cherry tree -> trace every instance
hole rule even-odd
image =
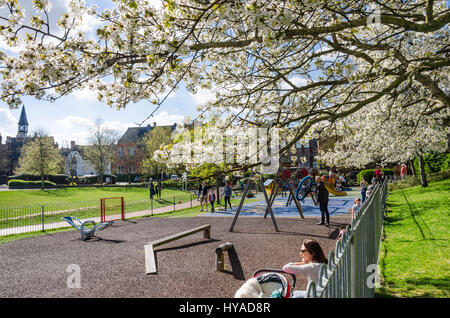
[[[0,54],[2,82],[1,99],[12,107],[18,107],[24,94],[52,101],[77,89],[97,90],[99,100],[113,107],[122,108],[133,102],[147,100],[155,104],[150,117],[163,103],[168,94],[183,83],[192,93],[205,89],[214,91],[215,99],[199,107],[202,112],[218,112],[228,126],[248,125],[289,128],[289,137],[279,151],[284,152],[292,148],[296,142],[340,125],[351,126],[355,122],[348,119],[357,114],[370,122],[372,118],[388,121],[393,112],[404,119],[435,116],[448,124],[450,101],[448,89],[450,59],[449,34],[450,11],[445,0],[393,0],[361,1],[291,0],[286,1],[266,0],[239,1],[235,0],[167,0],[160,9],[147,0],[114,0],[115,8],[102,10],[94,6],[88,7],[80,0],[70,0],[69,11],[57,20],[58,30],[54,31],[48,18],[51,2],[47,0],[33,0],[35,13],[29,23],[24,22],[25,14],[16,0],[1,0],[0,4],[9,14],[0,17],[1,40],[22,49],[17,55]],[[93,37],[75,30],[88,15],[102,21]]]

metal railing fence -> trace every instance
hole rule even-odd
[[[8,241],[10,236],[20,234],[62,228],[71,226],[66,221],[60,219],[64,216],[73,216],[81,220],[92,219],[96,222],[100,222],[100,199],[93,200],[51,203],[16,206],[8,206],[0,207],[0,243]],[[138,200],[124,200],[124,207],[125,217],[135,217],[134,212],[143,212],[143,215],[152,215],[154,210],[164,207],[168,210],[173,211],[182,204],[192,208],[194,198],[192,194],[188,192],[182,192],[175,194],[169,194],[165,195],[163,192],[160,198],[155,194],[152,201],[150,198]]]
[[[387,179],[385,182],[376,186],[373,192],[361,207],[351,224],[351,227],[348,226],[341,240],[336,242],[336,246],[334,251],[330,251],[328,259],[328,263],[321,266],[318,279],[317,284],[313,281],[309,281],[306,293],[308,298],[369,298],[374,297],[375,286],[378,281],[378,262],[383,228],[385,205],[387,194]]]

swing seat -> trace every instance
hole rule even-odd
[[[64,220],[79,231],[81,235],[81,239],[84,241],[89,240],[94,236],[95,231],[99,231],[104,229],[110,226],[115,223],[115,221],[107,222],[105,222],[97,224],[93,220],[89,220],[82,222],[77,218],[72,216],[69,216],[60,218]],[[92,225],[92,227],[88,228],[87,225]]]

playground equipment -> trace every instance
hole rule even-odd
[[[219,271],[223,271],[225,270],[224,253],[225,251],[229,251],[234,248],[233,244],[229,242],[227,242],[218,246],[215,251],[216,253],[216,270]]]
[[[211,225],[207,224],[202,226],[189,230],[169,236],[164,238],[153,241],[144,246],[145,252],[145,256],[146,274],[157,274],[158,270],[157,269],[157,265],[156,256],[154,250],[155,247],[177,240],[185,237],[199,232],[203,232],[203,238],[210,239],[210,231]]]
[[[108,227],[112,225],[115,221],[106,222],[102,223],[96,224],[96,222],[92,220],[88,220],[83,222],[78,219],[78,218],[70,216],[60,218],[66,221],[72,226],[78,230],[79,230],[81,235],[81,239],[84,241],[89,240],[94,236],[95,232],[95,231],[99,231]],[[93,227],[88,227],[90,225]]]
[[[261,175],[259,179],[260,187],[262,191],[267,205],[264,217],[266,219],[269,212],[275,229],[278,233],[278,227],[272,208],[273,203],[280,186],[282,186],[283,176],[285,175],[279,168],[277,172],[273,181],[267,183],[268,185],[272,184],[270,191],[270,197],[269,197]],[[248,192],[249,192],[252,178],[257,172],[253,171],[248,179],[240,202],[234,217],[229,231],[233,232],[234,227],[238,218]],[[299,202],[295,197],[292,186],[289,184],[288,188],[291,196],[293,196],[298,211],[301,218],[304,218],[303,211]]]
[[[100,206],[101,218],[101,222],[112,221],[125,220],[124,207],[124,197],[113,197],[111,198],[101,198]]]
[[[336,189],[336,179],[333,177],[325,177],[324,180],[325,187],[328,191],[328,192],[337,196],[345,196],[348,194],[344,191],[340,191]]]
[[[252,277],[243,284],[235,294],[235,298],[291,298],[295,287],[296,279],[295,275],[276,269],[262,269],[255,271]],[[284,275],[288,274],[292,277],[292,283],[291,285],[288,280]]]
[[[315,181],[314,180],[311,176],[306,176],[300,181],[296,189],[295,196],[295,198],[299,201],[305,202],[304,201],[304,199],[310,194],[314,193],[316,185]]]

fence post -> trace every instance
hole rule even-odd
[[[192,193],[190,193],[190,206],[192,209]]]
[[[151,198],[151,214],[153,217],[153,198]]]
[[[44,205],[41,206],[42,210],[42,232],[45,232],[44,224],[45,220],[44,211]]]
[[[176,199],[174,195],[174,201],[173,202],[174,206],[173,204],[174,208],[174,212],[176,209],[175,205],[176,203]]]

